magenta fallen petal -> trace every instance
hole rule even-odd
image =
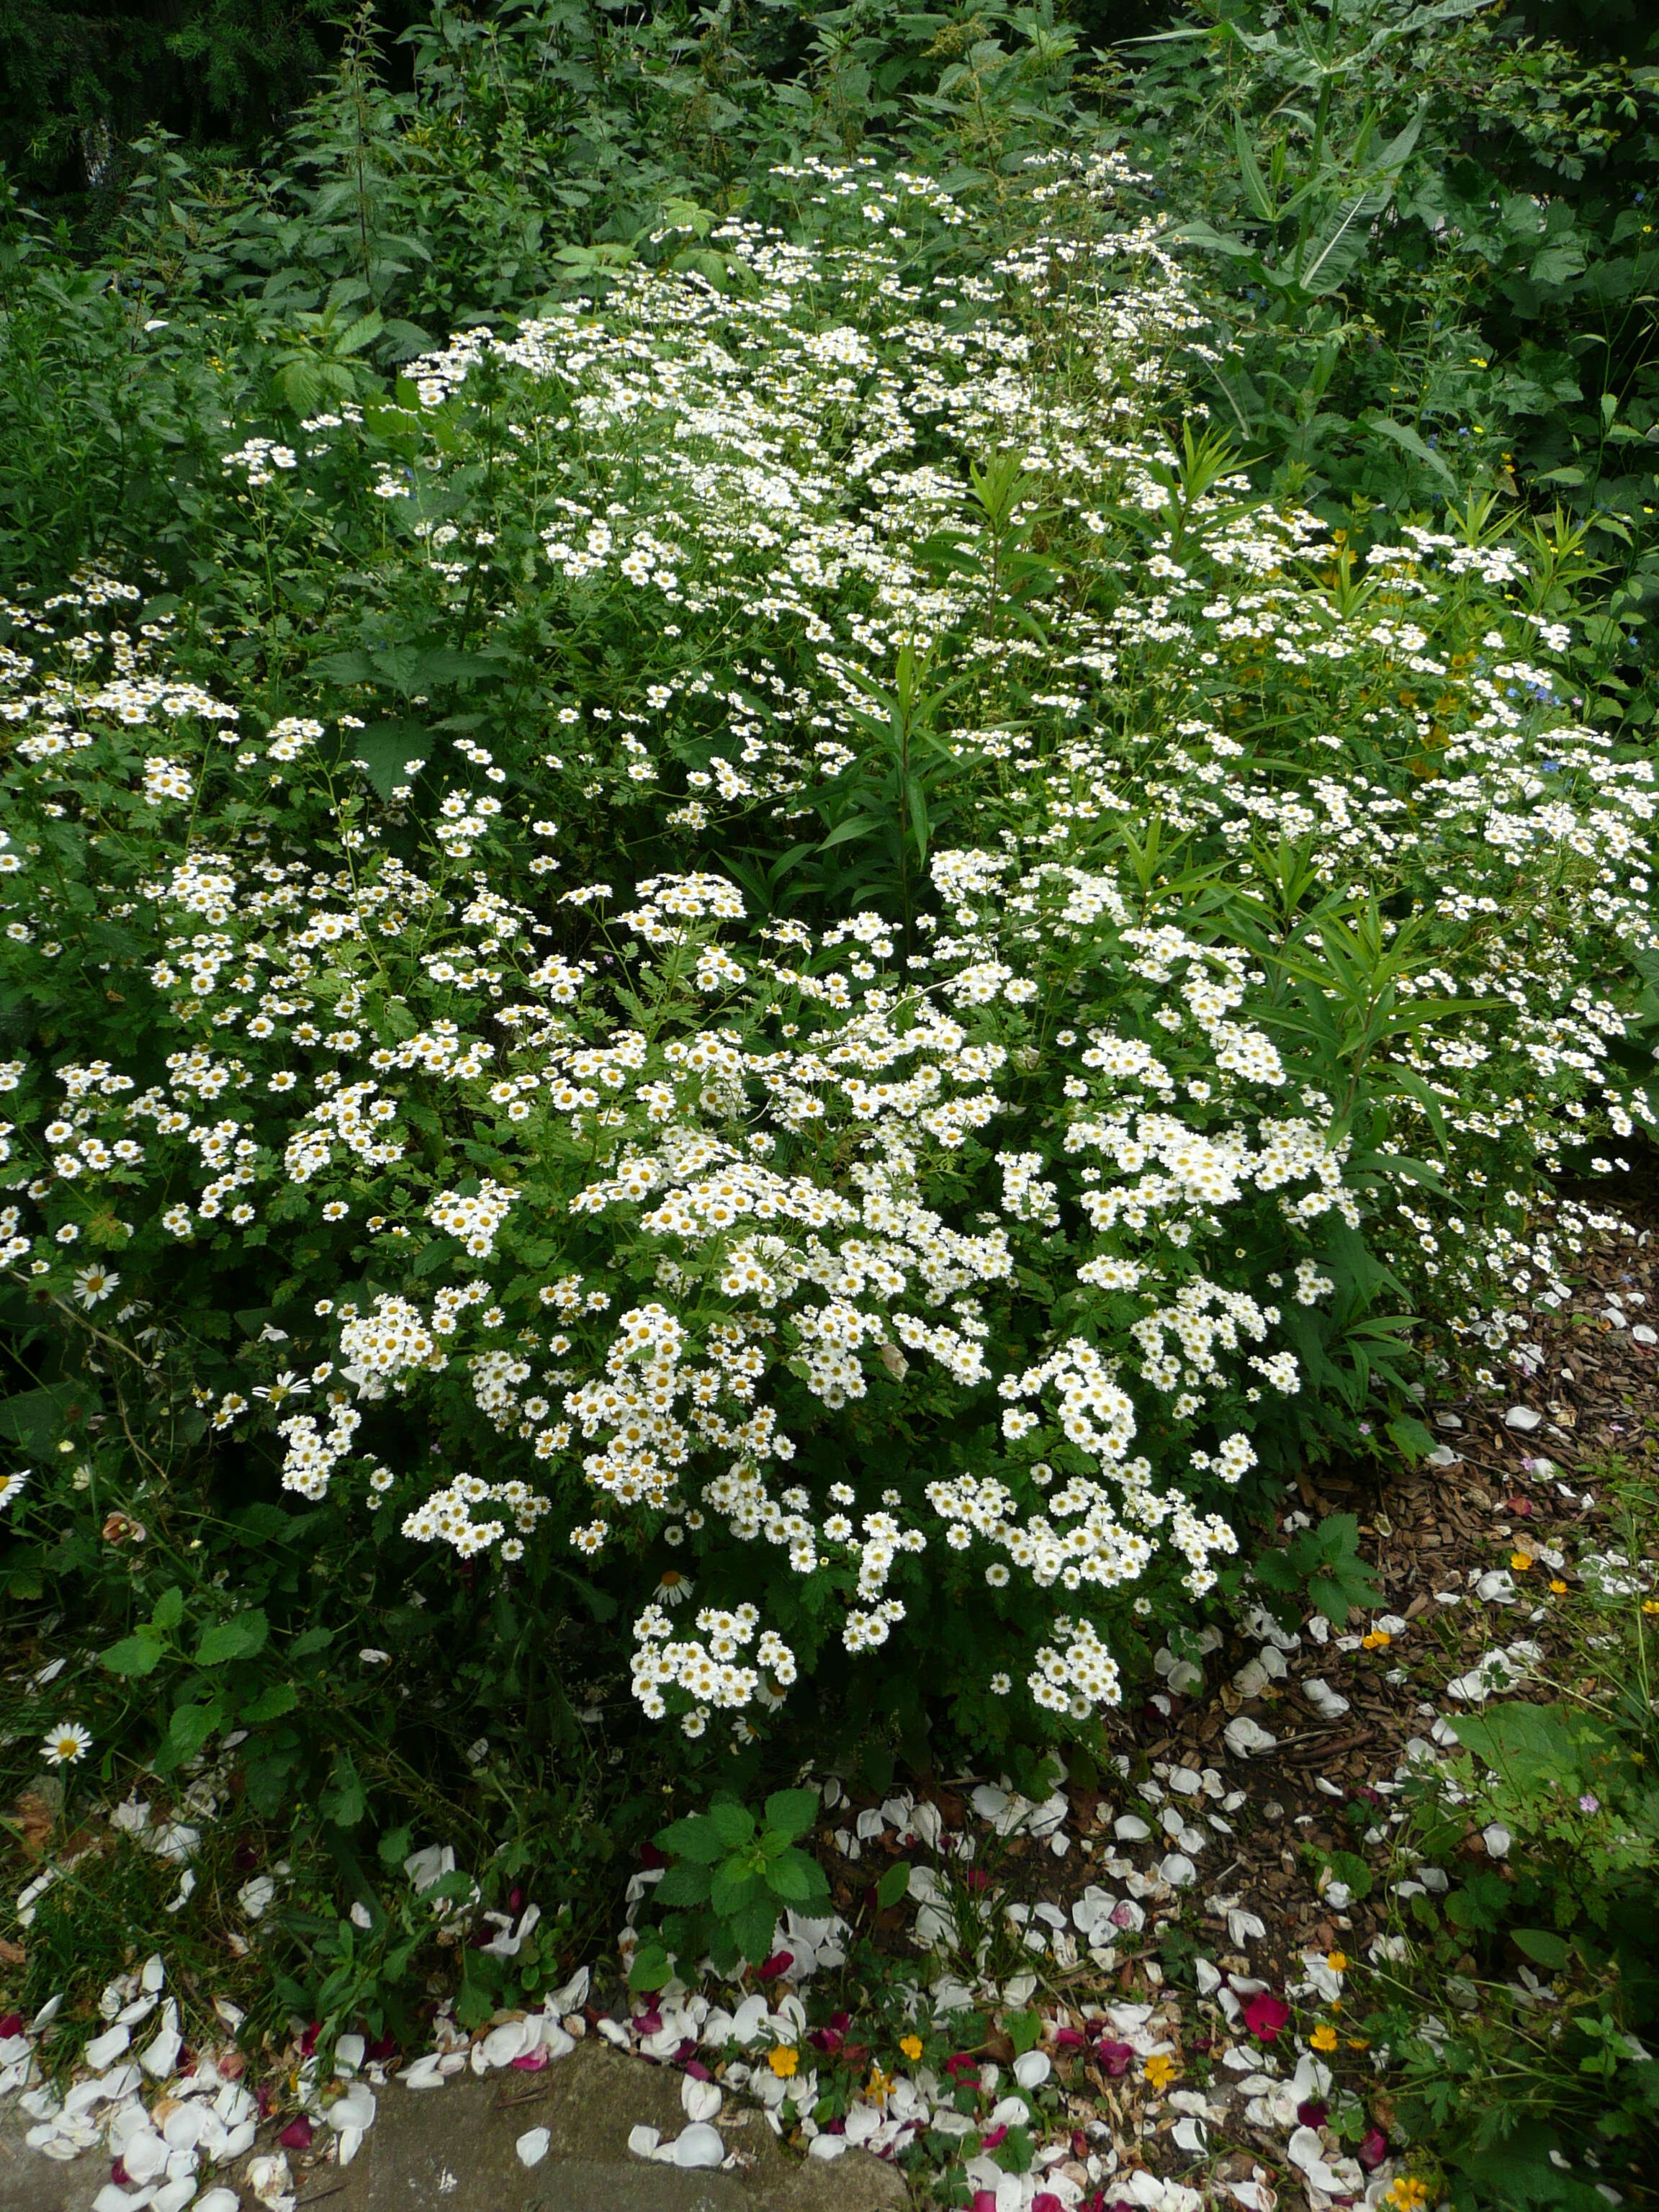
[[[1267,1991],[1260,1991],[1248,1999],[1243,2008],[1243,2016],[1249,2033],[1263,2043],[1274,2041],[1291,2020],[1291,2008],[1284,2000]]]
[[[1297,2118],[1300,2125],[1315,2129],[1322,2128],[1328,2116],[1329,2107],[1326,2101],[1316,2099],[1303,2101],[1297,2108]]]
[[[1056,2030],[1054,2039],[1057,2047],[1062,2049],[1083,2047],[1087,2041],[1081,2031],[1073,2027],[1062,2026]]]
[[[1038,2192],[1032,2199],[1030,2212],[1065,2212],[1061,2199],[1053,2193],[1046,2191]]]
[[[1096,2046],[1097,2056],[1104,2071],[1110,2079],[1121,2078],[1127,2072],[1135,2056],[1132,2047],[1127,2043],[1105,2039]]]
[[[1006,2125],[1002,2124],[985,2131],[980,2139],[982,2150],[991,2150],[1000,2146],[1006,2138],[1008,2131]]]
[[[688,2075],[699,2081],[708,2081],[713,2078],[709,2069],[699,2059],[690,2057],[684,2061],[684,2069]]]
[[[1389,2141],[1382,2128],[1374,2125],[1368,2131],[1357,2148],[1355,2155],[1362,2168],[1368,2172],[1374,2172],[1383,2164],[1389,2154]]]
[[[548,2052],[543,2048],[519,2056],[509,2062],[514,2069],[525,2071],[538,2071],[543,2069],[550,2063]]]
[[[758,1972],[762,1979],[773,1979],[793,1971],[795,1964],[793,1954],[787,1950],[781,1950],[770,1955],[762,1965]]]
[[[301,2115],[279,2131],[276,2141],[284,2148],[304,2152],[311,2147],[313,2131],[311,2121],[307,2116]]]

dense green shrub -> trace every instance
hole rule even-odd
[[[1540,1166],[1651,1109],[1612,1053],[1644,957],[1650,767],[1571,723],[1552,663],[1566,635],[1525,604],[1534,571],[1476,501],[1453,532],[1412,527],[1358,562],[1306,512],[1261,504],[1209,436],[1171,450],[1157,424],[1199,319],[1151,240],[1109,231],[1083,259],[1076,225],[1111,169],[1028,173],[1045,234],[994,265],[975,257],[957,201],[923,179],[807,166],[792,237],[732,222],[706,238],[723,281],[668,258],[500,342],[477,332],[421,364],[398,401],[324,410],[293,445],[232,432],[210,502],[220,634],[93,579],[12,610],[6,855],[17,882],[3,955],[14,1036],[11,1341],[37,1385],[7,1416],[40,1463],[14,1507],[14,1576],[101,1651],[81,1692],[97,1734],[170,1771],[238,1723],[252,1802],[273,1815],[301,1789],[349,1828],[369,1800],[337,1729],[382,1662],[419,1731],[441,1700],[457,1746],[494,1715],[556,1707],[571,1661],[698,1738],[719,1713],[746,1740],[803,1688],[920,1734],[933,1705],[981,1746],[1091,1730],[1141,1632],[1182,1616],[1237,1546],[1236,1505],[1294,1457],[1382,1427],[1416,1445],[1401,1362],[1407,1299],[1480,1350],[1507,1343],[1504,1299],[1559,1270],[1526,1210]],[[476,1658],[434,1649],[434,1620],[489,1622]]]

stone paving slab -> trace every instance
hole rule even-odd
[[[410,2092],[394,2081],[378,2091],[378,2115],[349,2167],[293,2161],[299,2212],[313,2204],[322,2212],[898,2212],[909,2200],[901,2176],[880,2160],[854,2149],[833,2162],[800,2161],[781,2147],[757,2111],[728,2097],[716,2123],[727,2148],[753,2161],[741,2171],[687,2172],[638,2158],[627,2149],[629,2130],[643,2123],[671,2139],[685,2125],[678,2074],[623,2056],[591,2040],[538,2075],[516,2072],[454,2079],[441,2090]],[[106,2156],[54,2163],[24,2145],[25,2120],[14,2110],[0,2114],[0,2212],[85,2212],[110,2174]],[[518,2160],[516,2142],[529,2130],[545,2127],[551,2137],[546,2158],[529,2170]],[[236,2183],[236,2172],[204,2172],[201,2189]],[[241,2190],[243,2212],[259,2212],[250,2191]]]

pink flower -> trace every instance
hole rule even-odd
[[[1134,2057],[1133,2049],[1128,2044],[1104,2038],[1096,2047],[1097,2054],[1104,2072],[1110,2079],[1120,2079],[1126,2074]]]
[[[1357,2148],[1355,2155],[1362,2168],[1368,2172],[1373,2172],[1382,2166],[1389,2153],[1387,2136],[1379,2126],[1372,2125]]]
[[[1264,2043],[1273,2042],[1291,2018],[1290,2008],[1284,2000],[1266,1990],[1252,1995],[1243,2004],[1243,2014],[1247,2029],[1253,2037]]]

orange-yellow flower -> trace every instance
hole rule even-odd
[[[1346,1954],[1339,1950],[1333,1950],[1327,1954],[1326,1964],[1333,1972],[1339,1973],[1346,1972],[1348,1963]]]
[[[1361,1638],[1362,1648],[1368,1650],[1385,1648],[1391,1644],[1392,1638],[1389,1632],[1379,1630],[1372,1630]]]
[[[901,2039],[898,2047],[904,2057],[913,2063],[922,2057],[924,2045],[921,2039],[912,2033]]]
[[[1174,2059],[1166,2053],[1154,2053],[1146,2058],[1144,2064],[1144,2076],[1153,2091],[1161,2091],[1168,2086],[1176,2070]]]
[[[768,2063],[774,2074],[780,2078],[786,2079],[794,2076],[799,2069],[799,2053],[797,2047],[780,2045],[774,2047],[768,2055]]]
[[[1562,1579],[1556,1577],[1550,1580],[1548,1587],[1552,1594],[1559,1595],[1567,1594],[1568,1584]]]
[[[1529,1571],[1535,1563],[1532,1555],[1517,1550],[1510,1553],[1510,1565],[1512,1571],[1518,1573]]]
[[[1329,2022],[1321,2022],[1313,2031],[1310,2039],[1313,2049],[1323,2052],[1334,2051],[1338,2046],[1339,2039],[1335,2029]]]

